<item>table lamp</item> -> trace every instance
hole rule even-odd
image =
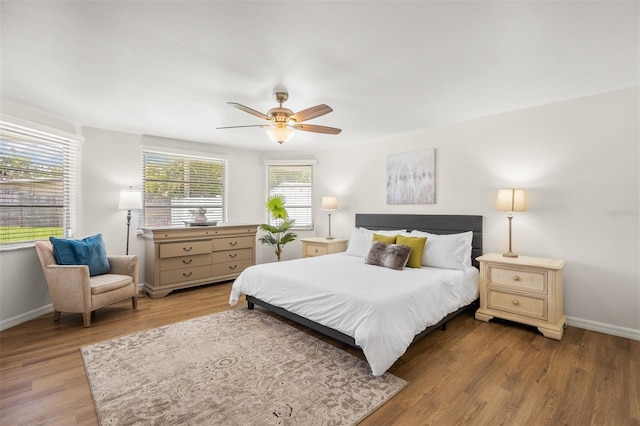
[[[337,209],[337,201],[336,197],[332,196],[324,196],[322,199],[322,210],[327,211],[329,218],[329,235],[325,238],[330,240],[335,238],[331,236],[331,212],[336,211]]]
[[[512,227],[513,211],[526,211],[525,191],[520,189],[500,189],[498,192],[496,204],[496,209],[500,211],[508,211],[509,213],[507,216],[509,223],[509,245],[508,251],[502,255],[506,257],[516,258],[518,255],[512,252]]]
[[[119,207],[117,207],[121,210],[127,210],[127,224],[126,255],[128,255],[129,247],[129,237],[131,217],[131,210],[138,210],[143,208],[142,202],[141,191],[137,190],[133,190],[131,186],[129,189],[124,189],[120,191]]]

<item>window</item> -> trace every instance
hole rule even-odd
[[[3,121],[0,121],[0,246],[6,246],[12,244],[29,242],[45,239],[51,236],[59,237],[72,236],[75,223],[75,203],[79,172],[79,153],[81,140],[72,136],[62,136],[62,132],[55,134]]]
[[[200,208],[206,209],[206,214],[208,221],[227,222],[226,204],[227,176],[227,161],[221,159],[148,151],[143,151],[143,222],[145,226],[166,226],[183,225],[187,222],[191,222],[193,214]]]
[[[282,194],[286,199],[285,207],[290,218],[295,220],[293,228],[306,230],[313,229],[314,224],[313,207],[313,184],[314,164],[311,162],[304,162],[286,163],[275,162],[266,164],[267,198],[274,194]],[[268,218],[270,224],[275,225],[273,218]]]

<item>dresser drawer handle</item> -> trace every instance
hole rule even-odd
[[[512,278],[512,280],[516,282],[520,281],[521,278],[517,275],[513,275]]]
[[[192,259],[184,259],[182,260],[183,264],[190,264],[192,261]]]
[[[229,257],[233,259],[234,258],[237,256],[237,253],[231,253],[233,254],[229,254]]]
[[[193,247],[191,245],[189,248],[183,247],[183,250],[188,252],[192,250]]]
[[[236,246],[238,243],[237,241],[233,241],[228,243],[232,246]]]
[[[512,304],[516,306],[519,305],[519,301],[517,299],[513,299],[512,302]]]
[[[318,249],[316,247],[315,252],[316,253],[318,253]]]
[[[190,277],[192,274],[192,272],[188,272],[190,273],[183,273],[181,274],[185,277]]]
[[[231,265],[230,264],[229,269],[234,270],[237,268],[237,265]]]

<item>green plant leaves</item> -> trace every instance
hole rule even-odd
[[[284,206],[286,199],[284,195],[280,194],[273,194],[266,200],[266,209],[272,214],[275,219],[286,219],[288,216],[287,212]]]
[[[282,250],[284,245],[297,239],[297,234],[289,231],[295,220],[287,220],[288,214],[284,206],[286,199],[284,195],[280,194],[273,194],[266,200],[265,207],[274,218],[276,222],[281,221],[277,226],[265,223],[260,224],[260,229],[267,234],[258,239],[263,244],[267,244],[273,246],[278,261],[280,261]]]

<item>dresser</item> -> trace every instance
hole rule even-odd
[[[480,262],[481,279],[480,286],[480,308],[476,311],[475,318],[484,321],[488,321],[496,317],[534,326],[546,337],[558,340],[562,338],[566,320],[563,308],[563,271],[566,261],[561,259],[557,259],[521,256],[516,258],[509,258],[496,253],[482,255],[476,259]]]
[[[301,239],[303,251],[303,257],[311,257],[342,252],[346,250],[347,246],[347,239],[329,239],[322,237],[313,237],[311,238],[307,238]]]
[[[174,290],[234,279],[247,267],[255,264],[255,249],[257,225],[224,225],[214,226],[151,228],[143,228],[143,237],[145,241],[145,278],[144,291],[153,298],[164,297]]]

